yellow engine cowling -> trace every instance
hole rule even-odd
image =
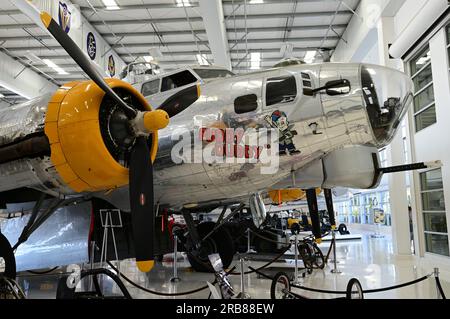
[[[60,87],[49,102],[45,123],[45,131],[51,146],[51,160],[62,180],[75,192],[93,192],[114,189],[128,184],[128,169],[117,162],[107,149],[101,134],[99,118],[99,112],[105,93],[92,81],[84,82],[71,82]],[[108,86],[114,89],[124,89],[138,100],[142,109],[150,111],[151,107],[142,95],[128,83],[115,79],[107,79]],[[151,148],[151,157],[154,162],[156,156],[158,141],[157,132],[154,132],[153,144]]]
[[[306,197],[306,193],[304,190],[300,189],[284,189],[282,190],[272,190],[268,192],[269,196],[273,203],[278,203],[278,204],[296,201],[304,199]],[[318,195],[323,191],[319,188],[316,189],[316,194]]]

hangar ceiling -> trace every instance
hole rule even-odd
[[[236,73],[245,72],[250,69],[269,68],[283,58],[283,48],[293,47],[293,56],[303,58],[310,51],[315,51],[320,48],[325,51],[335,49],[350,20],[359,4],[359,0],[222,0],[222,5],[232,67]],[[150,55],[149,48],[157,48],[163,54],[157,61],[163,69],[173,69],[186,64],[197,64],[199,54],[209,61],[214,61],[204,22],[201,15],[201,8],[198,0],[116,0],[119,10],[107,10],[102,0],[72,0],[72,3],[79,6],[83,15],[122,58],[127,63]],[[55,40],[13,5],[13,1],[0,1],[0,50],[27,65],[32,64],[32,68],[55,84],[61,84],[67,81],[77,79],[85,79],[85,75]],[[42,62],[42,59],[49,59],[65,70],[69,74],[60,74]],[[0,92],[8,99],[15,99],[12,93],[3,88]],[[323,55],[317,54],[316,61],[321,61]],[[254,59],[259,57],[260,61],[255,66]]]

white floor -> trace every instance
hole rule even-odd
[[[394,256],[390,235],[386,232],[384,238],[371,238],[371,232],[363,230],[357,232],[362,234],[362,240],[350,241],[338,241],[337,250],[338,269],[343,272],[339,274],[331,274],[332,264],[328,265],[324,270],[315,270],[312,274],[301,280],[303,286],[329,290],[345,290],[349,279],[356,278],[360,280],[364,289],[375,289],[394,285],[410,281],[431,273],[432,270],[419,268],[413,257],[402,258]],[[214,281],[213,274],[195,273],[188,267],[188,263],[181,263],[179,270],[180,283],[173,283],[169,281],[172,276],[172,262],[158,263],[150,274],[142,274],[135,269],[133,261],[122,261],[121,270],[131,279],[140,285],[153,290],[172,293],[188,291],[205,285],[207,281]],[[425,281],[413,286],[385,292],[365,295],[365,299],[436,299],[436,285],[433,277]],[[25,275],[20,277],[19,282],[25,289],[29,298],[55,298],[57,276],[33,276]],[[270,280],[258,278],[257,274],[245,275],[246,289],[253,299],[270,299]],[[163,298],[142,291],[127,284],[127,287],[134,298]],[[306,297],[318,299],[334,298],[341,296],[320,294],[294,289],[294,291]],[[204,290],[197,293],[185,296],[171,297],[162,297],[169,298],[194,299],[207,298],[210,290]],[[236,292],[240,292],[240,276],[230,276]],[[441,280],[446,295],[450,297],[450,283],[445,281]],[[248,261],[248,265],[254,268],[261,267],[265,262]],[[104,285],[110,288],[112,293],[118,292],[116,288],[105,280]],[[329,243],[325,243],[320,246],[325,255],[328,250]],[[273,266],[282,267],[291,267],[287,262],[273,264]]]

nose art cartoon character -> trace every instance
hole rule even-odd
[[[294,130],[294,125],[289,123],[287,116],[284,112],[276,110],[278,111],[273,112],[271,116],[264,117],[271,127],[278,129],[280,135],[279,140],[279,156],[286,155],[287,151],[288,151],[290,155],[294,155],[300,153],[296,148],[293,141],[294,136],[298,135],[297,131]]]

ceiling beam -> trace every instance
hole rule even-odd
[[[170,9],[174,8],[183,9],[175,3],[148,3],[146,4],[139,4],[123,5],[119,5],[121,11],[135,10],[150,9]],[[252,3],[248,0],[247,1],[247,5],[275,4],[290,4],[295,2],[295,0],[266,0],[262,3]],[[303,4],[331,3],[335,3],[335,0],[305,0],[300,2]],[[85,5],[81,5],[80,10],[84,12],[91,12],[93,11],[91,7]],[[223,6],[233,6],[233,0],[222,0]],[[191,1],[189,8],[194,8],[199,7],[199,1]],[[244,0],[234,0],[234,5],[244,5]],[[97,10],[106,10],[106,6],[93,6]],[[109,11],[113,14],[117,11]]]
[[[47,47],[39,46],[10,47],[4,46],[11,52],[35,50],[41,49],[58,50],[63,49],[59,46],[45,46]],[[279,43],[284,41],[280,38],[267,38],[265,39],[262,38],[258,39],[248,39],[247,41],[248,44]],[[289,38],[289,42],[293,43],[316,42],[322,41],[324,37],[302,37],[300,38]],[[151,47],[159,46],[159,42],[128,43],[124,42],[123,44],[128,48],[132,48]],[[191,41],[179,41],[175,42],[165,42],[165,46],[192,46],[194,43]],[[337,41],[341,38],[337,37],[328,37],[326,41]],[[198,45],[207,46],[209,42],[207,41],[197,41]],[[238,44],[242,44],[246,43],[246,41],[242,39],[237,41]],[[228,40],[228,44],[234,44],[237,42],[233,40]],[[115,48],[120,48],[119,44],[112,47]],[[167,53],[169,55],[173,52]]]
[[[182,9],[182,6],[178,6],[175,2],[173,3],[153,3],[141,4],[123,5],[119,5],[120,9],[120,11],[132,10],[153,9],[168,9],[175,8]],[[84,5],[83,5],[79,7],[81,11],[86,11],[91,12],[93,11],[91,7]],[[198,7],[199,3],[195,1],[191,1],[189,6],[185,6],[188,8]],[[93,7],[97,10],[106,10],[106,6],[95,6]],[[109,12],[113,13],[118,11],[117,10],[112,10]]]
[[[199,51],[193,51],[179,51],[163,52],[163,55],[167,57],[174,56],[195,56]],[[65,54],[61,55],[62,54],[52,55],[46,55],[36,54],[42,59],[71,59],[69,55]],[[280,53],[280,48],[266,48],[262,49],[249,49],[249,52],[274,53]],[[304,52],[319,49],[316,47],[295,47],[293,52]],[[137,56],[144,56],[149,54],[148,51],[132,51],[133,54]],[[245,54],[244,50],[231,50],[230,53],[233,54]],[[129,55],[124,53],[122,54],[118,53],[120,57],[129,62],[128,59],[130,58]],[[201,50],[200,52],[203,54],[211,54],[210,50]],[[334,46],[329,46],[325,45],[322,49],[334,49]]]
[[[163,69],[167,66],[180,65],[197,65],[197,59],[191,59],[189,60],[173,60],[159,61],[158,63]],[[70,69],[72,68],[76,68],[77,66],[73,64],[59,64],[59,66],[64,67],[66,71],[70,73],[70,75],[74,75],[85,74],[81,69]],[[282,59],[281,55],[280,57],[266,58],[261,58],[261,64],[278,62]],[[58,76],[58,72],[50,69],[42,69],[48,74]],[[239,62],[241,59],[236,58],[232,58],[230,62]]]
[[[20,10],[16,10],[14,9],[12,10],[1,10],[0,12],[0,16],[9,15],[7,16],[12,15],[18,15],[23,14]]]
[[[179,31],[161,31],[157,33],[153,32],[119,32],[114,34],[118,37],[147,37],[156,36],[158,33],[160,36],[181,35],[191,35],[191,30],[181,30]],[[49,35],[36,35],[35,37],[27,36],[8,36],[0,37],[0,41],[24,41],[31,40],[35,38],[42,40],[48,40],[53,38]],[[329,25],[317,25],[315,26],[294,26],[289,28],[289,31],[325,31],[329,29]],[[248,33],[280,32],[284,32],[286,27],[262,27],[260,28],[248,28]],[[228,33],[235,33],[233,32],[241,33],[245,32],[245,28],[238,28],[235,30],[229,27],[227,30]],[[337,24],[332,26],[335,31],[341,30],[342,31],[346,29],[346,25],[342,24]],[[105,38],[114,37],[113,33],[103,32],[105,33],[99,33]],[[202,34],[202,35],[206,34],[206,30],[193,30],[197,35]]]
[[[321,11],[317,12],[311,12],[285,13],[263,14],[237,15],[236,16],[236,20],[243,20],[247,17],[248,20],[261,19],[287,18],[290,17],[300,18],[323,17],[333,17],[336,13],[333,11]],[[109,25],[129,25],[159,23],[157,24],[168,23],[186,22],[186,17],[181,17],[179,18],[158,18],[154,19],[114,20],[104,20]],[[351,17],[353,13],[349,10],[344,10],[337,12],[336,16],[346,16]],[[201,22],[203,21],[202,17],[190,17],[191,22]],[[96,26],[103,25],[103,21],[90,21],[92,25]]]
[[[21,29],[25,28],[28,29],[33,28],[37,28],[39,27],[35,24],[0,24],[0,30],[6,30],[17,29]]]

